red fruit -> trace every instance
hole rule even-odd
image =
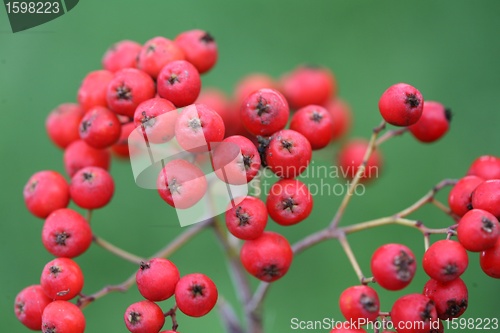
[[[83,288],[84,282],[83,274],[78,264],[70,258],[56,258],[45,265],[41,275],[40,283],[46,295],[53,300],[70,300],[79,294]]]
[[[423,259],[423,267],[426,273],[433,279],[442,282],[447,282],[457,278],[465,271],[468,265],[468,259],[467,252],[461,244],[455,241],[449,240],[441,240],[432,244],[425,253]]]
[[[155,37],[146,42],[139,53],[137,67],[145,72],[155,79],[156,79],[162,68],[169,63],[177,60],[181,60],[185,59],[184,53],[178,45],[169,39],[162,37]]]
[[[283,277],[287,272],[293,260],[293,252],[291,247],[286,238],[279,234],[274,232],[266,231],[257,239],[245,241],[241,249],[240,256],[241,261],[244,267],[250,274],[259,279],[266,282],[270,282],[275,281]]]
[[[305,136],[310,143],[313,150],[320,149],[326,146],[330,142],[333,132],[332,120],[329,112],[323,107],[315,105],[309,105],[296,111],[291,120],[290,129],[296,131]]]
[[[488,180],[478,185],[472,194],[472,204],[473,208],[485,210],[496,216],[498,218],[500,218],[500,179],[494,179],[492,180]]]
[[[106,148],[117,142],[120,137],[121,131],[121,124],[116,114],[104,107],[98,106],[89,110],[84,116],[80,123],[79,130],[80,138],[85,141],[88,145],[98,149]]]
[[[484,181],[482,178],[475,176],[465,176],[458,181],[451,190],[448,197],[448,201],[451,211],[461,217],[466,213],[473,208],[472,205],[472,194],[479,184],[480,184]]]
[[[259,73],[252,73],[242,78],[236,85],[234,92],[234,96],[237,104],[241,105],[248,96],[252,93],[258,90],[266,88],[271,89],[277,89],[278,85],[276,81],[267,74]]]
[[[323,105],[331,98],[335,96],[337,88],[335,79],[332,72],[328,68],[321,67],[299,66],[290,73],[286,75],[282,78],[282,91],[290,105],[291,108],[298,109],[312,104]]]
[[[246,196],[243,200],[239,199],[235,199],[230,209],[225,212],[225,219],[226,225],[230,233],[239,239],[248,240],[255,239],[262,235],[266,226],[268,218],[267,211],[265,204],[258,198],[250,196]]]
[[[298,180],[292,179],[284,179],[276,182],[271,188],[267,198],[266,204],[269,215],[275,222],[281,225],[286,226],[297,224],[307,218],[311,212],[313,207],[313,198],[306,185]]]
[[[480,252],[488,249],[494,246],[499,236],[500,232],[499,230],[500,226],[498,221],[495,216],[486,211],[478,209],[473,209],[468,212],[460,219],[457,230],[457,234],[459,242],[466,250],[474,252]]]
[[[174,41],[182,50],[185,56],[185,59],[196,67],[200,74],[207,72],[217,63],[218,53],[217,45],[213,37],[207,31],[196,29],[183,32],[176,37]]]
[[[261,161],[259,153],[256,146],[248,139],[242,136],[237,135],[228,137],[221,142],[215,149],[213,155],[213,164],[216,175],[222,180],[230,184],[239,185],[249,183],[258,173],[261,166]]]
[[[58,209],[66,207],[69,202],[69,187],[63,176],[54,171],[40,171],[31,176],[24,188],[23,193],[25,204],[30,213],[40,218],[46,218],[49,214]]]
[[[82,311],[75,304],[65,301],[57,300],[47,305],[43,312],[41,330],[45,333],[82,333],[85,331],[86,321]]]
[[[403,83],[398,83],[388,88],[382,95],[379,101],[379,110],[382,116],[387,123],[397,126],[407,126],[415,124],[420,118],[422,114],[424,101],[421,93],[417,89],[410,85]]]
[[[406,287],[412,280],[415,274],[416,268],[416,263],[414,254],[409,248],[401,244],[387,244],[378,248],[373,254],[371,261],[371,270],[376,282],[382,287],[388,290],[400,290]]]
[[[285,178],[294,178],[296,177],[305,171],[311,160],[312,156],[312,150],[310,142],[300,133],[293,130],[282,130],[275,133],[271,138],[266,153],[266,164],[278,177]]]
[[[113,78],[107,88],[106,94],[108,107],[117,114],[124,115],[130,118],[134,116],[135,110],[140,103],[154,97],[156,93],[155,84],[153,80],[143,71],[133,68],[126,68],[115,73]]]
[[[466,175],[474,175],[484,179],[485,180],[500,179],[500,158],[495,156],[488,155],[484,155],[474,160],[469,169]]]
[[[57,257],[61,257],[72,258],[80,255],[88,249],[92,242],[92,231],[89,224],[84,217],[75,211],[70,209],[59,209],[50,214],[43,225],[42,234],[42,242],[45,248],[52,254]]]
[[[184,160],[177,159],[167,163],[158,176],[157,183],[158,193],[163,200],[173,207],[180,209],[186,209],[193,206],[205,195],[207,188],[207,182],[204,173],[196,166]]]
[[[116,72],[122,69],[127,68],[133,68],[137,67],[137,63],[138,57],[142,47],[139,43],[129,40],[124,40],[114,44],[107,50],[102,59],[102,64],[103,68],[107,70],[112,72]]]
[[[434,302],[429,298],[423,295],[417,294],[409,294],[398,299],[394,304],[390,313],[392,322],[398,333],[429,333],[434,326],[438,319],[437,317],[437,313]]]
[[[203,274],[195,273],[193,274],[189,274],[182,277],[177,284],[175,291],[175,297],[176,303],[180,311],[189,316],[194,317],[200,317],[205,315],[211,311],[217,302],[218,296],[218,291],[216,286],[210,278]]]
[[[23,325],[32,330],[40,330],[42,323],[42,313],[45,308],[52,300],[45,295],[41,286],[39,285],[32,285],[25,288],[17,294],[14,304],[14,311],[17,318]]]
[[[423,294],[431,299],[435,304],[438,316],[441,320],[446,320],[459,317],[466,311],[468,304],[468,291],[465,283],[459,277],[453,280],[445,283],[434,280],[430,280],[425,284]]]
[[[64,165],[67,174],[71,177],[82,168],[93,166],[102,168],[108,170],[110,163],[110,155],[109,150],[97,149],[90,146],[82,140],[78,140],[69,145],[64,152]]]
[[[480,256],[480,265],[483,271],[489,276],[500,280],[500,236],[493,247],[489,249],[482,252]]]
[[[418,140],[425,143],[429,143],[439,140],[448,130],[452,115],[451,110],[444,107],[441,103],[432,101],[425,101],[423,104],[422,114],[417,122],[408,128],[414,137]]]
[[[358,286],[352,286],[343,291],[339,300],[340,310],[346,319],[352,322],[357,322],[361,319],[360,325],[363,324],[374,321],[378,318],[380,307],[380,301],[377,293],[373,288],[363,285]]]
[[[350,129],[352,121],[352,113],[351,108],[347,102],[339,98],[335,98],[327,102],[325,106],[331,116],[332,123],[332,127],[333,131],[331,141],[335,141],[344,136]]]
[[[129,145],[128,139],[130,135],[134,130],[136,127],[134,123],[133,122],[129,122],[121,125],[121,134],[119,139],[111,148],[112,152],[117,156],[119,157],[126,158],[130,156]]]
[[[106,94],[108,85],[112,81],[113,77],[113,73],[109,71],[105,70],[98,70],[89,73],[83,80],[81,85],[78,91],[77,98],[78,102],[85,111],[89,110],[96,106],[100,106],[107,107],[107,99]]]
[[[78,104],[66,103],[58,106],[58,107],[51,111],[47,118],[45,123],[48,136],[54,144],[63,149],[73,142],[80,139],[78,130],[80,122],[84,115],[84,111]]]
[[[72,178],[70,188],[71,199],[79,206],[86,209],[98,209],[108,204],[114,193],[114,181],[110,174],[104,169],[96,167],[87,167],[78,171]]]
[[[154,258],[146,262],[142,262],[139,269],[136,274],[136,280],[138,289],[142,296],[147,299],[154,302],[162,301],[168,299],[174,294],[176,285],[180,278],[179,272],[176,266],[169,260],[161,258]]]
[[[141,128],[142,132],[149,142],[156,143],[163,143],[172,139],[175,135],[174,131],[177,115],[176,107],[169,101],[165,99],[156,97],[143,102],[136,108],[134,115],[134,125]]]
[[[193,104],[183,109],[176,120],[175,129],[175,134],[177,141],[182,148],[188,151],[195,152],[203,152],[211,149],[211,142],[221,142],[224,137],[225,127],[222,119],[216,112],[205,105],[201,104]]]
[[[369,142],[363,139],[353,139],[342,147],[338,155],[338,165],[340,168],[341,173],[343,177],[350,180],[354,179],[363,160],[366,152],[369,146]],[[372,179],[379,177],[379,173],[382,165],[382,158],[380,154],[377,150],[374,150],[369,158],[364,171],[361,175],[360,182],[366,182]]]
[[[173,103],[176,107],[183,107],[194,103],[198,97],[201,89],[201,81],[200,76],[196,68],[190,63],[184,60],[179,60],[168,63],[160,72],[157,79],[157,85],[158,95],[163,98],[167,99]]]
[[[133,333],[150,333],[159,332],[164,325],[165,319],[161,308],[155,303],[148,300],[141,301],[131,304],[126,310],[124,314],[124,320],[128,330]]]
[[[248,95],[241,105],[240,114],[243,124],[248,131],[254,135],[269,136],[285,127],[287,123],[289,115],[289,109],[288,104],[283,95],[276,90],[264,88],[256,91]]]

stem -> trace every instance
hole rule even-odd
[[[84,308],[92,302],[112,292],[118,291],[119,292],[124,292],[128,290],[135,282],[135,273],[134,273],[122,283],[117,285],[112,285],[106,286],[93,294],[85,296],[86,295],[81,295],[76,304],[80,309]]]
[[[376,146],[378,146],[382,144],[386,141],[396,136],[399,136],[407,132],[408,130],[408,128],[406,127],[402,127],[404,128],[391,130],[387,132],[383,135],[378,138],[376,142]]]
[[[233,308],[223,297],[219,297],[218,304],[219,313],[222,321],[226,329],[226,332],[231,333],[245,333],[241,326],[239,320],[236,315]]]
[[[178,326],[179,326],[177,321],[176,318],[177,305],[174,305],[168,312],[164,313],[165,318],[166,317],[170,316],[172,321],[172,330],[175,331],[177,330]]]
[[[146,260],[145,259],[136,255],[126,251],[99,237],[95,235],[93,235],[93,242],[104,249],[117,256],[130,262],[139,265],[142,261]]]
[[[363,282],[365,278],[363,273],[348,241],[344,233],[341,233],[338,238],[337,238],[339,242],[347,256],[361,284]]]

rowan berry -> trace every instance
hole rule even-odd
[[[313,206],[313,197],[305,184],[298,180],[292,179],[282,179],[273,184],[269,192],[266,202],[266,206],[270,217],[277,223],[284,226],[288,226],[296,224],[307,218],[311,213]]]
[[[148,300],[144,300],[132,304],[127,308],[124,314],[124,320],[128,330],[133,333],[152,333],[159,332],[165,323],[165,318],[161,308],[155,303]]]
[[[228,229],[231,234],[239,239],[248,240],[255,239],[262,235],[267,224],[268,216],[266,206],[259,198],[248,196],[243,199],[241,198],[234,199],[230,207],[225,213],[225,222]]]
[[[439,240],[431,245],[424,254],[423,259],[423,267],[428,276],[435,280],[442,282],[447,282],[457,278],[465,271],[468,265],[468,256],[466,251],[460,243],[452,240]]]
[[[308,105],[296,111],[291,120],[290,129],[298,132],[304,136],[309,142],[313,150],[321,149],[328,145],[333,134],[332,118],[329,112],[323,107],[316,105]]]
[[[140,127],[140,129],[149,142],[154,143],[163,143],[172,139],[175,135],[174,130],[177,117],[177,109],[169,100],[157,97],[145,101],[139,104],[134,114],[134,123],[136,127]]]
[[[327,109],[331,116],[332,124],[332,135],[331,142],[335,141],[347,134],[350,129],[352,121],[352,113],[350,105],[342,99],[338,98],[330,99],[325,105],[326,110]]]
[[[217,303],[218,295],[218,291],[214,282],[206,275],[198,273],[193,273],[181,277],[175,289],[175,297],[176,303],[180,311],[189,316],[194,317],[200,317],[205,315],[210,312]]]
[[[434,323],[438,320],[436,308],[434,302],[429,298],[420,294],[410,294],[399,298],[394,304],[390,312],[391,320],[398,333],[428,333]]]
[[[448,197],[448,201],[451,211],[461,217],[473,208],[472,205],[472,193],[484,180],[479,177],[471,175],[472,176],[466,176],[458,180],[451,190]]]
[[[312,155],[312,150],[311,145],[306,137],[297,131],[291,130],[281,130],[272,135],[269,142],[266,153],[266,164],[278,177],[285,178],[294,178],[296,177],[305,171],[311,161]]]
[[[417,89],[410,85],[403,83],[398,83],[388,88],[382,95],[379,101],[379,110],[382,116],[387,123],[397,126],[407,126],[415,124],[420,118],[422,114],[424,101],[421,93]]]
[[[68,204],[70,199],[69,192],[69,188],[68,184],[63,176],[56,172],[47,170],[38,172],[32,175],[24,187],[23,194],[26,207],[32,214],[40,218],[45,218],[54,211],[61,208],[65,208]]]
[[[266,88],[278,90],[278,84],[273,78],[266,74],[262,73],[253,73],[244,77],[238,81],[235,87],[234,92],[234,97],[237,104],[241,105],[248,96],[258,90]]]
[[[346,319],[353,322],[358,322],[358,320],[362,319],[364,323],[375,321],[379,317],[380,303],[377,292],[371,287],[363,285],[349,287],[343,291],[339,299],[340,310]]]
[[[376,282],[382,287],[389,290],[400,290],[406,287],[412,280],[416,271],[416,261],[413,252],[407,247],[401,244],[390,243],[392,244],[386,244],[378,248],[373,254],[371,260],[371,271]]]
[[[493,180],[488,180],[478,185],[472,194],[472,204],[473,208],[485,210],[489,212],[498,218],[500,218],[500,179],[491,179]]]
[[[83,109],[87,111],[96,106],[100,106],[107,107],[107,89],[114,76],[112,72],[105,70],[96,70],[98,71],[93,71],[87,74],[83,80],[78,90],[77,98],[78,102]]]
[[[119,140],[111,147],[112,152],[117,156],[121,158],[126,158],[130,156],[129,143],[129,137],[136,127],[134,123],[132,122],[127,122],[129,123],[122,124],[121,127],[121,132]]]
[[[46,306],[43,312],[41,329],[43,333],[61,333],[65,332],[72,333],[82,333],[85,331],[86,323],[85,317],[79,307],[72,303],[60,300],[52,302]]]
[[[457,229],[457,235],[459,243],[467,250],[473,252],[480,252],[488,249],[494,246],[499,236],[500,232],[499,230],[500,226],[496,217],[486,211],[478,209],[473,209],[466,213],[460,220]]]
[[[42,315],[43,311],[48,304],[52,302],[52,301],[44,292],[40,285],[31,285],[19,292],[15,298],[14,307],[14,311],[17,318],[23,325],[32,330],[40,330],[42,325]]]
[[[489,276],[500,280],[500,236],[493,247],[480,253],[480,265],[482,270]]]
[[[190,62],[183,60],[178,60],[169,63],[163,67],[158,75],[157,82],[157,90],[159,96],[172,102],[177,107],[183,107],[194,103],[198,97],[201,90],[201,81],[200,76],[197,70]]]
[[[365,154],[369,147],[369,142],[363,139],[352,139],[343,146],[339,152],[337,158],[338,164],[342,177],[350,180],[354,179],[359,169],[363,162]],[[361,173],[360,182],[367,182],[372,179],[379,177],[380,170],[382,166],[382,158],[380,153],[375,149],[372,153],[365,166],[365,170]]]
[[[169,260],[161,258],[154,258],[146,262],[141,262],[140,267],[136,274],[136,281],[138,289],[142,296],[147,299],[154,302],[162,301],[168,299],[174,294],[176,285],[180,278],[179,272],[176,266]]]
[[[70,258],[56,258],[46,264],[41,275],[40,283],[43,290],[48,297],[54,300],[70,300],[80,293],[84,284],[84,276],[78,264]]]
[[[181,48],[185,56],[185,59],[194,65],[201,74],[208,72],[216,64],[218,56],[218,50],[217,45],[213,36],[204,30],[195,29],[180,33],[174,40],[175,44]]]
[[[485,180],[500,179],[500,158],[495,156],[489,155],[483,155],[474,160],[469,169],[466,175],[474,175],[481,178]]]
[[[178,60],[184,60],[185,56],[181,48],[171,40],[163,37],[154,37],[146,42],[143,46],[138,56],[137,68],[149,74],[154,79],[156,79],[162,68],[169,63]]]
[[[80,207],[87,209],[97,209],[107,205],[113,196],[114,192],[114,181],[110,174],[104,169],[97,167],[85,167],[87,168],[80,169],[72,178],[70,186],[70,192],[72,200]]]
[[[441,282],[432,279],[427,282],[424,287],[423,294],[431,299],[435,304],[438,317],[443,320],[446,320],[459,317],[466,311],[468,304],[468,291],[466,285],[461,278],[457,278],[448,282]]]
[[[65,103],[52,110],[47,118],[45,123],[47,134],[54,144],[63,149],[73,142],[80,139],[79,134],[79,124],[84,115],[84,110],[77,104],[69,103]]]
[[[423,108],[422,113],[418,121],[412,125],[408,127],[411,134],[418,140],[425,143],[429,143],[434,142],[441,138],[448,131],[452,116],[451,110],[447,108],[439,102],[431,101],[425,101],[423,104]]]
[[[80,169],[91,166],[98,167],[108,170],[109,168],[111,156],[108,150],[94,148],[90,146],[82,140],[78,140],[69,145],[64,152],[64,164],[66,172],[70,177],[77,173]]]
[[[80,138],[86,142],[89,145],[97,149],[101,149],[109,147],[119,140],[121,132],[121,125],[119,120],[115,113],[104,107],[98,106],[92,108],[85,114],[80,123],[79,130]]]
[[[136,68],[139,54],[143,46],[136,42],[129,40],[123,40],[112,45],[105,53],[102,59],[102,64],[103,68],[107,70],[112,72],[116,72],[122,69],[127,68]]]

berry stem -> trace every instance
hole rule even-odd
[[[394,137],[402,135],[407,132],[408,132],[408,127],[404,127],[400,129],[396,129],[388,131],[383,135],[378,138],[376,142],[376,146],[378,146],[385,142],[386,141]]]
[[[125,260],[138,265],[143,261],[145,260],[145,259],[136,255],[126,251],[99,237],[95,235],[93,235],[93,242],[97,245],[108,251],[113,254]]]
[[[365,278],[363,273],[348,241],[345,233],[340,233],[337,238],[344,251],[352,266],[361,284],[363,282]]]
[[[164,313],[165,318],[166,317],[170,316],[172,321],[172,330],[175,331],[177,330],[178,326],[179,326],[177,321],[176,318],[177,305],[174,305],[168,312]]]
[[[223,297],[219,297],[218,304],[219,313],[221,320],[224,325],[226,332],[231,333],[246,333],[242,328],[233,308]]]

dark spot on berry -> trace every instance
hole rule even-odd
[[[414,262],[414,259],[407,254],[404,250],[401,250],[399,255],[396,256],[393,261],[394,266],[396,266],[398,279],[402,281],[408,281],[412,279],[412,273],[410,268]]]
[[[177,179],[175,178],[171,180],[171,181],[167,186],[169,191],[173,194],[175,192],[177,192],[179,194],[181,193],[180,190],[181,185],[177,183]]]
[[[243,155],[243,161],[245,169],[245,170],[249,170],[251,167],[251,166],[253,159],[253,155],[251,156],[247,155]]]
[[[433,301],[432,300],[428,302],[427,303],[424,308],[424,310],[420,313],[420,317],[422,321],[426,322],[431,320],[433,319],[431,313],[432,315],[432,311],[435,307],[435,305]]]
[[[142,270],[149,269],[150,267],[150,263],[148,262],[141,261],[140,264],[140,269]]]
[[[259,275],[262,276],[270,278],[268,279],[273,279],[274,277],[278,277],[282,275],[281,273],[281,269],[276,265],[275,264],[271,264],[262,268],[262,273]]]
[[[34,192],[38,184],[38,180],[35,180],[31,182],[29,186],[29,188],[28,186],[30,192]]]
[[[132,96],[131,89],[128,87],[123,83],[118,87],[116,89],[116,94],[118,99],[121,100],[131,100],[132,98]]]
[[[457,301],[456,299],[452,299],[447,301],[447,307],[445,312],[449,317],[453,318],[455,317],[464,311],[467,307],[468,303],[466,299],[461,299],[463,300]]]
[[[283,209],[283,210],[287,210],[288,208],[292,213],[294,207],[298,205],[297,204],[294,200],[294,199],[290,197],[291,198],[287,198],[282,201]]]
[[[315,122],[317,123],[321,122],[322,118],[323,120],[323,115],[322,115],[318,112],[317,111],[313,111],[310,119]]]
[[[63,271],[59,268],[61,267],[55,266],[50,266],[49,269],[50,274],[52,274],[56,276]]]
[[[81,124],[80,128],[80,132],[82,133],[86,133],[91,126],[92,123],[89,121],[83,121]]]
[[[201,285],[197,284],[194,284],[190,289],[191,294],[193,298],[195,298],[199,296],[203,296],[204,295],[204,291],[205,287]]]
[[[483,217],[481,221],[482,223],[482,230],[486,232],[487,233],[492,233],[494,229],[495,225],[491,220],[485,217]]]
[[[205,43],[210,43],[215,41],[214,37],[209,33],[207,32],[200,38],[200,42],[201,41]]]
[[[178,75],[172,73],[168,79],[166,80],[172,85],[176,84],[174,83],[179,83],[180,81],[178,77]]]
[[[146,53],[151,53],[155,52],[156,48],[156,45],[155,44],[152,44],[148,45],[148,46],[146,50]]]
[[[17,311],[21,313],[24,312],[24,308],[25,304],[20,302],[16,302],[15,305]]]
[[[443,271],[444,275],[454,275],[458,272],[458,268],[456,264],[452,263],[451,263],[447,265],[443,268]]]
[[[140,323],[141,319],[141,314],[137,312],[133,311],[131,312],[130,312],[127,319],[132,325],[136,325],[136,324]]]
[[[55,326],[54,325],[50,325],[50,326],[46,324],[45,324],[43,328],[43,333],[57,333],[57,330]]]
[[[282,140],[281,143],[282,147],[288,151],[290,153],[292,153],[291,150],[293,147],[293,146],[292,142],[291,142],[287,140]]]
[[[84,172],[82,176],[83,176],[83,181],[89,181],[89,182],[93,180],[94,176],[91,172]]]
[[[55,242],[58,246],[59,245],[65,246],[66,245],[66,241],[69,237],[70,239],[70,235],[63,231],[63,232],[56,234],[55,238]]]
[[[188,126],[193,129],[195,130],[200,128],[202,127],[202,123],[200,119],[198,118],[193,118],[188,121]]]
[[[366,311],[374,313],[378,313],[379,309],[379,308],[374,299],[364,294],[362,294],[360,300],[360,302],[362,306]]]
[[[236,210],[235,214],[236,216],[239,220],[239,226],[241,227],[250,224],[250,216],[248,213],[244,212],[242,212],[242,209],[240,205]]]
[[[420,101],[416,96],[415,94],[406,94],[406,98],[405,103],[410,105],[411,108],[414,108],[419,106],[420,105]]]
[[[445,108],[445,117],[448,122],[449,123],[450,123],[453,117],[453,114],[450,108]]]
[[[261,96],[259,96],[257,106],[256,104],[257,114],[260,118],[264,113],[270,113],[270,107],[267,101]]]
[[[466,207],[468,211],[469,210],[472,210],[473,208],[472,204],[473,203],[469,202]]]
[[[155,117],[151,117],[147,115],[146,111],[142,111],[142,115],[141,122],[145,127],[151,127],[155,124],[156,120]]]
[[[259,153],[261,160],[261,164],[263,168],[267,167],[267,166],[266,158],[268,146],[269,148],[270,139],[265,137],[259,136],[257,136],[258,145],[257,149]]]

